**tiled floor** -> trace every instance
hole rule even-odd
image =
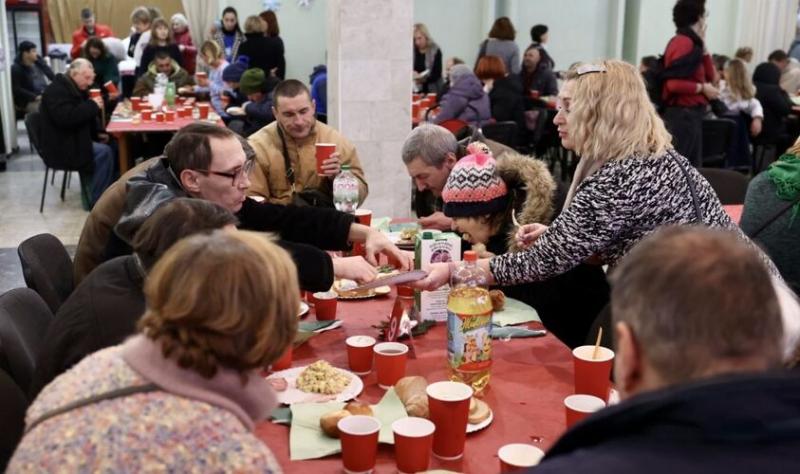
[[[0,292],[19,286],[24,286],[16,253],[17,245],[27,238],[40,233],[50,233],[61,239],[64,244],[70,247],[76,245],[84,222],[88,213],[81,208],[77,173],[73,173],[71,187],[66,190],[64,202],[60,200],[62,173],[57,172],[55,184],[51,186],[48,179],[47,190],[43,213],[39,214],[39,207],[45,168],[37,154],[31,154],[23,123],[18,121],[20,151],[9,158],[7,171],[0,174]]]

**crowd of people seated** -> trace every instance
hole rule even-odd
[[[604,346],[616,348],[614,377],[622,402],[586,419],[555,442],[535,472],[741,472],[755,462],[765,472],[790,472],[798,442],[797,374],[784,369],[800,363],[800,253],[796,249],[800,203],[800,137],[786,118],[793,112],[790,57],[778,50],[751,70],[752,50],[740,49],[733,59],[711,56],[705,48],[707,12],[703,0],[677,0],[672,13],[676,31],[661,56],[644,57],[639,67],[614,59],[575,64],[556,73],[546,24],[531,27],[531,44],[521,55],[511,19],[500,16],[479,46],[474,68],[444,53],[424,24],[414,24],[412,87],[419,93],[437,94],[437,105],[405,138],[400,158],[414,186],[414,211],[422,228],[456,232],[475,254],[491,285],[536,308],[545,328],[571,349],[588,343],[601,326]],[[324,122],[327,69],[316,67],[308,84],[286,76],[284,46],[274,11],[247,17],[241,30],[237,10],[228,6],[197,49],[186,17],[177,13],[168,22],[157,10],[140,7],[132,11],[128,55],[137,63],[132,95],[150,95],[162,75],[181,92],[208,99],[225,126],[196,121],[177,131],[164,148],[117,179],[114,143],[104,129],[104,116],[127,92],[104,87],[109,82],[122,86],[117,59],[104,40],[114,35],[84,8],[66,74],[53,75],[32,43],[22,43],[12,69],[15,108],[41,118],[41,154],[73,162],[91,206],[74,256],[75,287],[46,331],[31,385],[23,388],[31,400],[25,433],[9,465],[9,471],[151,469],[281,472],[268,444],[254,436],[254,427],[277,405],[274,392],[257,372],[277,360],[295,338],[299,291],[325,291],[341,278],[363,283],[376,279],[380,256],[395,262],[401,271],[414,268],[413,255],[400,250],[386,235],[333,207],[333,181],[346,165],[357,181],[359,204],[370,192],[358,149],[349,138]],[[703,120],[711,116],[734,118],[746,146],[774,146],[780,156],[751,180],[738,226],[700,169],[703,164]],[[523,153],[539,139],[544,126],[558,148],[579,158],[570,181],[557,180],[546,162]],[[453,263],[434,263],[414,288],[432,291],[451,281]],[[482,135],[491,122],[513,122],[519,128],[509,144]],[[336,151],[317,168],[316,144],[335,143]],[[454,120],[467,124],[471,134],[461,142],[446,125]],[[356,243],[364,247],[364,256],[336,256]],[[109,425],[126,429],[109,437]]]

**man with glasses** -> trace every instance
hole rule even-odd
[[[281,244],[291,252],[298,266],[301,288],[318,291],[330,288],[334,277],[365,281],[375,279],[378,254],[383,253],[396,258],[408,269],[411,265],[411,257],[398,249],[381,233],[354,222],[353,216],[333,210],[279,205],[261,202],[245,197],[250,184],[249,176],[254,164],[254,155],[246,141],[228,129],[204,123],[194,123],[180,130],[166,147],[164,157],[142,173],[128,180],[124,208],[120,216],[116,216],[114,230],[106,246],[106,258],[129,253],[132,239],[139,227],[158,207],[178,197],[190,197],[208,200],[226,208],[237,216],[243,229],[276,233],[282,240]],[[324,250],[347,250],[352,242],[364,242],[368,257],[331,258]],[[80,242],[79,247],[90,243]]]

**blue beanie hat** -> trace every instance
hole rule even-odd
[[[249,58],[246,56],[241,56],[237,58],[236,63],[228,65],[223,71],[222,76],[223,81],[228,82],[240,82],[241,78],[244,73],[248,68],[249,62]]]

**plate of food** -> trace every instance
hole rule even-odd
[[[273,373],[266,378],[276,392],[278,402],[282,404],[335,401],[345,402],[358,396],[364,388],[362,380],[356,375],[349,371],[331,366],[327,361],[319,360],[312,364],[302,367],[296,367]]]
[[[349,299],[362,299],[371,298],[377,296],[383,296],[387,295],[391,292],[391,288],[388,286],[382,286],[374,288],[359,290],[355,290],[358,285],[355,281],[346,279],[334,280],[333,289],[337,294],[337,298],[346,300]]]
[[[420,228],[415,227],[413,228],[408,228],[404,229],[399,232],[399,239],[395,243],[397,247],[403,250],[414,250],[415,246],[416,238]]]
[[[300,301],[297,318],[301,318],[309,313],[310,307],[307,302],[303,301]]]

